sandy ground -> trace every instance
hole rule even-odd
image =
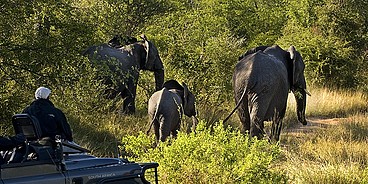
[[[336,125],[347,119],[348,118],[332,118],[314,117],[310,117],[308,120],[307,118],[308,124],[304,126],[302,124],[298,123],[293,126],[283,130],[284,132],[282,133],[290,135],[296,134],[294,135],[310,133],[318,129],[327,128],[327,127]]]
[[[283,130],[285,134],[303,134],[312,132],[315,130],[323,128],[328,128],[326,127],[336,125],[338,124],[347,118],[328,118],[316,117],[312,117],[308,119],[307,118],[308,124],[304,126],[303,125],[299,123],[285,130]]]

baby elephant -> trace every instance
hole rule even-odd
[[[185,84],[181,85],[175,80],[170,80],[165,82],[162,90],[156,92],[150,97],[148,105],[148,113],[151,121],[148,133],[153,123],[156,141],[165,141],[170,134],[171,133],[173,137],[177,137],[176,136],[180,127],[181,120],[183,113],[189,117],[192,117],[194,129],[198,121],[196,117],[195,100],[194,95],[190,92]]]

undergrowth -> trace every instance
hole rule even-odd
[[[154,161],[159,163],[159,179],[161,183],[285,183],[287,179],[283,172],[275,170],[274,166],[277,161],[281,151],[279,146],[270,144],[265,140],[252,139],[247,136],[243,135],[238,131],[234,131],[230,128],[224,127],[222,123],[217,123],[211,128],[207,128],[202,120],[199,124],[195,133],[188,134],[180,132],[177,138],[160,144],[155,148],[151,147],[154,145],[154,136],[147,136],[142,133],[137,136],[126,136],[122,138],[123,151],[128,158],[137,161],[145,162]]]

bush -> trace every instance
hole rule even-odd
[[[196,133],[187,134],[180,132],[177,138],[159,144],[157,148],[152,148],[154,140],[152,136],[147,136],[142,133],[137,137],[133,136],[123,137],[122,142],[124,152],[128,158],[137,161],[154,161],[159,163],[159,178],[161,182],[166,183],[285,183],[287,180],[286,176],[282,173],[274,171],[272,167],[280,154],[280,148],[276,145],[271,145],[265,140],[261,140],[253,139],[229,128],[224,128],[223,123],[218,123],[211,129],[204,127],[205,123],[202,120],[197,127]]]

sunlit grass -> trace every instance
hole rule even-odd
[[[338,90],[332,90],[325,88],[311,88],[310,90],[311,96],[307,96],[307,100],[306,115],[309,116],[317,116],[340,117],[345,116],[349,114],[353,114],[356,112],[362,111],[367,112],[368,108],[368,99],[367,95],[362,92],[358,91]],[[295,112],[296,106],[294,97],[291,93],[288,100],[288,109]]]
[[[292,179],[293,183],[363,183],[368,182],[367,168],[368,162],[368,134],[368,115],[365,113],[359,113],[343,119],[337,124],[331,125],[324,129],[318,129],[312,132],[301,134],[302,136],[287,135],[284,149],[285,153],[286,159],[283,163],[285,168]]]
[[[148,130],[148,117],[140,112],[135,115],[128,115],[130,116],[121,115],[115,112],[111,112],[106,114],[97,114],[80,116],[70,119],[71,125],[73,129],[75,139],[77,143],[91,150],[94,155],[99,156],[111,156],[116,157],[119,153],[117,152],[117,148],[122,137],[128,135],[137,135],[140,131],[144,132]]]
[[[361,183],[365,183],[368,181],[367,174],[367,170],[354,163],[348,164],[344,163],[338,164],[334,164],[318,163],[310,162],[307,160],[293,160],[288,163],[286,170],[290,179],[288,183],[303,184],[342,184]]]
[[[309,117],[344,117],[348,115],[357,113],[362,112],[368,112],[368,98],[367,94],[359,91],[337,90],[332,90],[325,88],[315,88],[313,87],[309,89],[311,96],[307,96],[306,115],[307,121]],[[285,127],[289,127],[293,125],[298,123],[296,113],[296,104],[294,96],[291,92],[289,94],[286,115],[284,119],[284,123]]]

